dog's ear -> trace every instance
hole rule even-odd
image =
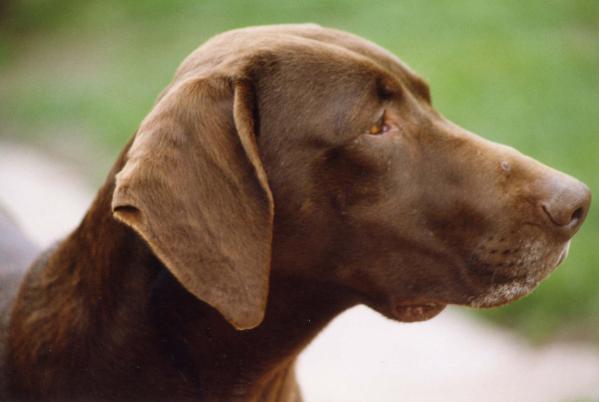
[[[237,329],[250,329],[260,324],[264,315],[268,292],[274,207],[272,196],[256,144],[254,121],[255,99],[251,82],[222,78],[191,79],[168,90],[142,124],[127,155],[126,163],[117,176],[112,206],[114,216],[137,231],[147,242],[155,254],[189,292],[215,308]]]

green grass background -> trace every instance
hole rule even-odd
[[[89,0],[84,2],[71,0],[0,1],[0,93],[0,136],[26,141],[54,149],[70,150],[79,144],[88,150],[84,170],[96,181],[106,173],[106,163],[93,164],[100,154],[115,156],[152,105],[154,99],[170,79],[179,62],[204,40],[223,30],[250,25],[291,22],[313,22],[351,31],[389,48],[429,80],[437,108],[455,122],[490,139],[510,144],[538,159],[585,181],[595,192],[599,192],[599,0],[392,0],[373,2],[352,0],[256,1],[225,0],[203,1],[181,0]],[[599,208],[595,207],[572,246],[569,259],[532,295],[514,305],[477,314],[515,328],[538,341],[564,337],[599,341]]]

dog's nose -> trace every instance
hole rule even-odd
[[[546,187],[546,197],[539,203],[547,222],[551,228],[560,234],[569,238],[575,234],[582,224],[589,210],[591,199],[591,192],[587,186],[581,182],[573,178],[568,176],[551,180],[551,184]]]

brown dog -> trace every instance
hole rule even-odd
[[[27,274],[12,305],[3,369],[7,382],[2,400],[84,401],[301,401],[293,376],[293,362],[300,351],[336,314],[360,302],[402,322],[430,319],[450,304],[484,307],[498,306],[525,296],[560,263],[589,209],[590,192],[582,183],[518,153],[514,149],[487,141],[449,122],[433,109],[427,84],[387,51],[350,34],[314,26],[275,26],[232,31],[213,38],[187,58],[119,158],[80,226],[66,239],[40,257]]]

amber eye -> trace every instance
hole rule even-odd
[[[385,117],[383,114],[380,119],[373,125],[369,128],[368,133],[372,135],[380,135],[386,133],[391,128],[385,122]]]

